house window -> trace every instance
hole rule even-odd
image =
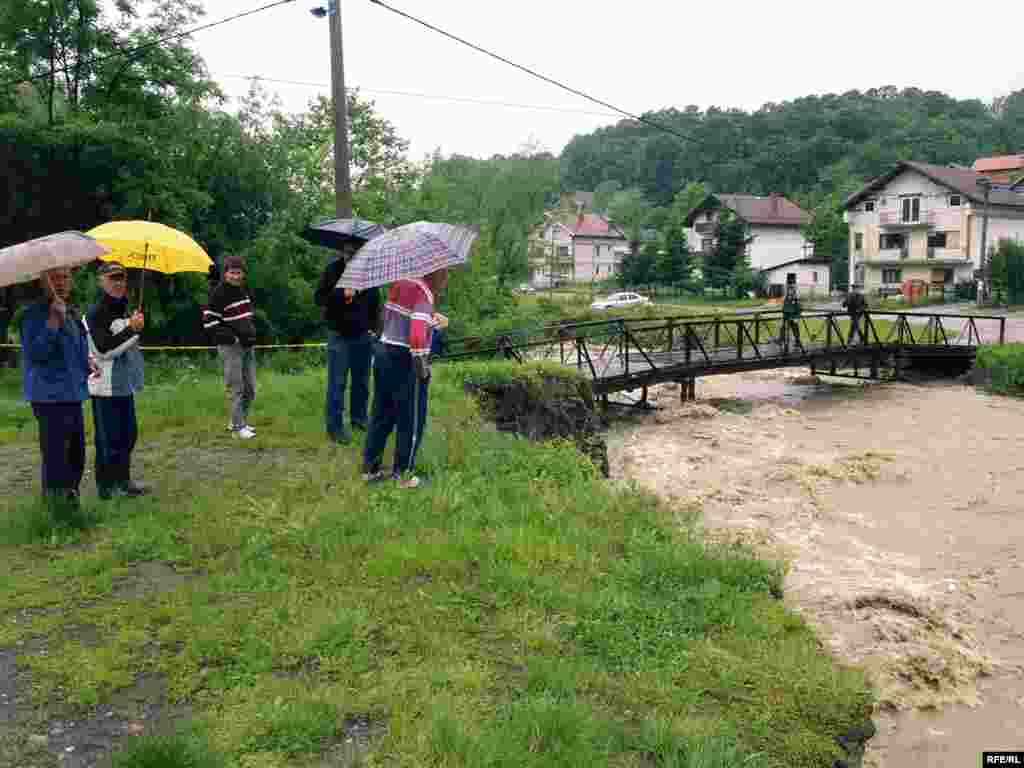
[[[707,222],[711,222],[712,220],[713,213],[711,211],[707,211],[704,215],[706,223]]]
[[[879,250],[888,250],[903,249],[905,240],[903,234],[881,234],[879,238]]]
[[[858,232],[854,234],[854,251],[861,251],[863,248],[863,233]]]
[[[883,284],[897,284],[901,282],[901,270],[897,269],[882,269],[882,280]]]
[[[927,242],[928,248],[947,248],[947,232],[933,232],[928,234]]]
[[[812,275],[812,282],[816,284],[817,282],[818,284],[818,272],[813,270]]]
[[[961,195],[955,194],[957,195],[950,195],[949,200],[949,205],[952,207],[957,207],[961,205]]]
[[[713,250],[713,238],[702,238],[701,243],[701,248],[702,252],[709,252]]]
[[[920,221],[920,205],[921,199],[918,195],[913,197],[905,197],[901,199],[901,220],[905,223],[912,223]]]
[[[864,212],[873,212],[875,209],[875,200],[869,199],[864,201]]]
[[[569,250],[568,246],[558,246],[557,252],[559,258],[563,259],[568,258],[569,254]]]

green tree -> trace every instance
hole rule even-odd
[[[603,215],[607,215],[611,201],[615,195],[622,190],[622,186],[620,182],[615,180],[609,180],[601,182],[594,190],[592,207],[594,211]]]
[[[657,276],[656,272],[659,247],[656,242],[647,242],[638,251],[627,254],[623,259],[617,278],[622,287],[634,287],[654,282]]]
[[[615,193],[608,204],[608,219],[625,234],[629,244],[631,254],[636,254],[643,238],[643,230],[647,225],[652,208],[638,188],[632,188]]]
[[[656,273],[658,281],[667,284],[685,286],[690,283],[692,268],[690,261],[690,252],[682,219],[673,211],[670,215],[662,232],[662,245],[656,264]]]
[[[1024,304],[1024,243],[1002,238],[991,252],[991,279],[994,298],[997,303],[1005,303],[1016,305]]]
[[[706,285],[713,288],[721,288],[738,283],[749,284],[751,280],[747,277],[750,267],[746,253],[749,240],[749,229],[746,223],[728,208],[721,208],[719,214],[714,247],[705,257],[703,272]]]

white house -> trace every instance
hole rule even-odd
[[[972,170],[904,161],[870,182],[844,202],[844,217],[850,228],[850,283],[869,291],[895,291],[907,280],[920,280],[938,289],[974,279],[974,270],[981,267],[981,242],[985,195],[978,183],[984,176]],[[993,248],[1000,239],[1024,240],[1024,190],[1017,191],[1007,186],[995,186],[989,195],[987,244]]]
[[[766,197],[732,194],[710,194],[690,212],[685,220],[688,242],[692,251],[698,255],[714,248],[719,216],[723,208],[731,210],[747,224],[750,238],[748,252],[751,268],[763,271],[779,265],[811,257],[812,247],[803,236],[801,228],[810,221],[810,215],[798,206],[782,196],[774,193]]]
[[[830,293],[831,263],[829,259],[809,257],[797,259],[760,270],[765,277],[769,288],[769,294],[774,297],[783,297],[785,285],[789,283],[795,283],[798,295],[805,297],[827,297]]]

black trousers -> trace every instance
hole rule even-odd
[[[135,446],[138,432],[134,400],[134,396],[92,397],[92,407],[94,420],[96,452],[96,484],[99,489],[112,489],[125,486],[131,482],[130,462],[131,453]]]
[[[48,403],[32,402],[32,408],[38,424],[40,450],[42,457],[41,482],[43,494],[77,494],[85,466],[85,435],[82,402]]]

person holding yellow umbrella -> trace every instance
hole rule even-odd
[[[109,499],[116,495],[134,497],[147,493],[149,489],[131,480],[130,458],[139,434],[133,394],[143,387],[144,373],[142,355],[139,349],[140,338],[145,322],[143,310],[145,271],[152,270],[170,274],[182,272],[207,272],[212,261],[202,248],[186,234],[159,223],[146,221],[115,221],[95,227],[87,233],[111,251],[99,257],[103,262],[99,268],[100,299],[87,316],[90,352],[98,362],[99,374],[88,381],[92,400],[96,451],[96,482],[100,498]],[[133,310],[128,307],[126,267],[142,268],[138,306]]]

